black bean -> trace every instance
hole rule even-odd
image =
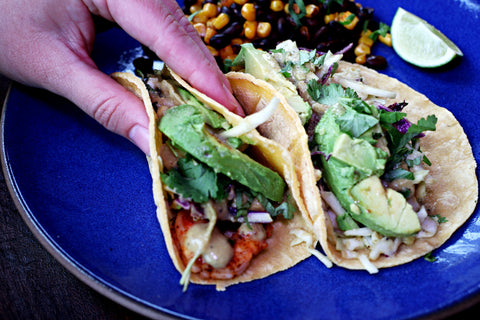
[[[366,60],[366,64],[367,66],[377,70],[386,68],[387,64],[387,63],[386,59],[382,56],[376,55],[369,55]]]
[[[217,33],[210,38],[210,40],[209,44],[216,49],[221,49],[228,45],[232,39],[230,35],[222,33]]]
[[[243,29],[243,25],[241,22],[235,21],[229,24],[223,29],[220,32],[230,37],[230,39],[231,39],[240,35]]]
[[[277,32],[283,36],[281,37],[290,37],[294,29],[294,28],[290,22],[284,17],[280,17],[277,21],[276,28]]]
[[[329,31],[328,27],[327,26],[323,26],[316,30],[312,37],[312,41],[313,43],[317,43],[325,41],[328,39]]]
[[[374,9],[369,7],[364,7],[360,8],[358,13],[359,19],[369,20],[373,19]]]

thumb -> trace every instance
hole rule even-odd
[[[91,65],[85,64],[81,64],[71,76],[68,82],[72,87],[61,93],[82,109],[88,114],[109,130],[127,138],[140,148],[144,153],[149,154],[149,146],[148,119],[143,102],[132,93],[119,84],[114,80]]]

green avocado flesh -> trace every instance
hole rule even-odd
[[[204,163],[213,169],[216,173],[221,173],[249,188],[254,191],[262,194],[269,199],[277,202],[282,201],[286,184],[279,174],[255,161],[243,153],[224,144],[207,131],[204,117],[198,107],[191,105],[181,105],[169,109],[160,120],[159,127],[160,131],[170,138],[173,144],[191,155],[198,160]]]
[[[322,157],[323,174],[325,181],[347,213],[337,219],[339,227],[343,230],[357,228],[356,221],[386,236],[400,237],[413,235],[421,229],[418,217],[406,200],[403,195],[392,189],[384,188],[379,177],[383,174],[386,155],[368,142],[360,138],[353,138],[341,131],[335,117],[342,115],[341,108],[333,106],[328,109],[321,119],[315,130],[315,140],[319,149],[326,157]]]

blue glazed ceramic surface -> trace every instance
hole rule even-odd
[[[223,292],[216,292],[213,287],[191,285],[185,294],[178,282],[180,277],[170,261],[156,217],[151,190],[151,181],[146,160],[142,153],[126,140],[108,132],[66,100],[40,90],[15,85],[12,89],[3,115],[3,161],[14,195],[27,223],[45,247],[72,272],[92,287],[115,300],[139,312],[153,317],[170,316],[204,319],[354,319],[361,315],[366,319],[407,319],[441,313],[463,302],[480,297],[480,218],[478,210],[442,247],[434,251],[435,263],[420,259],[408,264],[384,270],[374,276],[362,271],[350,271],[337,267],[327,269],[313,257],[288,270],[259,281],[234,286]],[[471,142],[476,160],[480,159],[479,120],[480,46],[474,37],[480,23],[480,2],[465,0],[436,1],[432,0],[378,1],[363,0],[362,5],[374,7],[377,19],[390,24],[398,5],[426,19],[442,31],[461,48],[465,56],[459,61],[442,69],[425,70],[414,67],[403,61],[388,47],[377,45],[376,50],[388,59],[389,66],[383,72],[400,80],[429,97],[433,102],[450,110],[463,126]],[[107,73],[126,69],[141,46],[117,28],[98,34],[93,56],[99,67]]]

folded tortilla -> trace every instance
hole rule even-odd
[[[289,152],[283,147],[277,143],[260,135],[255,129],[245,134],[246,138],[252,142],[255,156],[264,164],[280,174],[288,185],[288,191],[296,202],[299,210],[291,220],[277,219],[273,222],[273,229],[272,236],[267,239],[268,247],[253,259],[247,270],[239,276],[230,280],[221,280],[203,279],[198,274],[192,273],[190,277],[191,283],[216,285],[217,290],[224,290],[227,286],[266,277],[277,272],[290,268],[311,255],[311,245],[307,245],[306,242],[292,246],[292,242],[297,239],[292,230],[304,230],[313,238],[310,219],[301,195],[295,169]],[[153,181],[153,194],[155,203],[157,207],[157,217],[161,226],[167,249],[175,267],[180,273],[184,272],[186,265],[182,260],[172,234],[172,221],[175,213],[170,210],[166,201],[166,192],[159,176],[163,170],[162,160],[159,156],[159,152],[162,142],[162,134],[158,128],[159,118],[155,112],[147,89],[143,81],[132,74],[126,73],[115,73],[111,76],[123,86],[135,94],[143,101],[150,121],[149,125],[150,141],[150,154],[147,158]],[[241,122],[242,118],[193,88],[187,83],[172,72],[173,78],[208,107],[224,116],[227,121],[234,126]]]
[[[421,147],[432,164],[428,169],[432,178],[427,186],[427,196],[424,204],[428,210],[445,218],[446,222],[440,223],[436,234],[432,238],[416,239],[412,245],[402,244],[394,255],[389,257],[382,255],[372,262],[375,267],[380,268],[390,267],[406,263],[429,253],[447,241],[452,235],[471,215],[476,207],[478,196],[478,184],[476,176],[476,163],[467,137],[463,129],[450,111],[436,105],[423,95],[397,80],[371,69],[359,65],[341,61],[339,65],[339,72],[346,68],[352,68],[360,72],[364,84],[397,93],[395,99],[386,99],[385,105],[400,101],[408,102],[407,106],[402,112],[407,112],[407,119],[414,122],[433,114],[438,118],[436,131],[426,132],[426,136],[421,139]],[[350,269],[366,269],[359,259],[343,257],[341,251],[336,249],[337,235],[326,212],[322,207],[322,199],[316,183],[316,174],[312,162],[306,132],[296,113],[283,97],[279,108],[273,118],[256,129],[264,136],[280,143],[290,151],[294,160],[304,201],[313,223],[316,236],[326,254],[335,264]],[[261,110],[272,96],[280,96],[279,92],[268,83],[243,72],[232,72],[227,75],[236,97],[248,114]],[[362,249],[361,253],[368,255],[368,249]]]

